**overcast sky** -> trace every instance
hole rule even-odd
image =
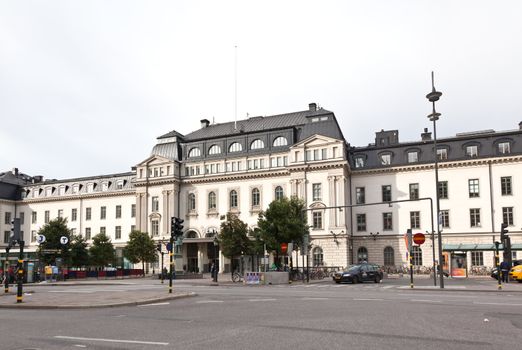
[[[98,1],[0,1],[0,172],[17,167],[24,173],[58,179],[125,172],[149,156],[158,136],[173,130],[186,134],[200,127],[199,120],[205,118],[220,123],[234,120],[234,88],[235,44],[237,48],[237,120],[250,116],[269,115],[305,110],[312,101],[335,113],[347,141],[353,146],[363,146],[374,141],[375,132],[381,129],[399,129],[401,142],[418,140],[424,127],[432,127],[427,117],[431,107],[424,96],[431,90],[430,71],[435,70],[435,87],[444,93],[436,109],[443,114],[436,127],[440,138],[461,132],[487,129],[504,130],[516,129],[522,118],[522,1],[397,1],[146,1],[112,0]]]

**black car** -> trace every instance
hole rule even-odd
[[[334,273],[333,280],[337,283],[346,282],[350,282],[354,284],[361,282],[370,281],[378,283],[383,279],[383,272],[379,266],[379,265],[367,263],[355,265],[350,266],[348,270],[340,272]]]

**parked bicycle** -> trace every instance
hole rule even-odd
[[[236,271],[236,272],[233,273],[232,277],[232,281],[235,283],[239,282],[243,282],[243,275],[241,273]]]

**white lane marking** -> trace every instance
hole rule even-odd
[[[510,306],[522,306],[522,304],[518,303],[504,303],[486,302],[473,302],[473,304],[482,305],[493,305]]]
[[[355,298],[352,300],[357,301],[382,301],[385,299],[373,298]]]
[[[88,347],[85,345],[77,344],[73,345],[76,347],[84,348]]]
[[[123,343],[133,344],[154,345],[159,345],[166,346],[170,344],[167,342],[154,342],[146,341],[126,340],[116,339],[94,338],[76,337],[64,336],[54,336],[54,338],[68,340],[73,340],[94,341],[102,342]]]
[[[439,303],[442,301],[436,300],[431,300],[415,299],[410,299],[411,302],[422,302],[435,303]]]
[[[65,290],[61,291],[57,290],[55,291],[46,291],[49,293],[93,293],[96,291],[81,290],[73,291],[71,290],[67,291]]]
[[[156,303],[146,304],[138,305],[138,307],[154,306],[164,305],[168,305],[171,303],[167,302],[164,302],[160,303]]]
[[[271,301],[275,301],[278,299],[272,298],[268,298],[264,299],[249,299],[250,302],[258,302]]]
[[[396,287],[394,286],[386,286],[382,287],[384,289],[388,289]]]
[[[216,303],[223,303],[223,301],[221,300],[203,300],[201,301],[196,301],[197,304]]]
[[[329,300],[329,298],[323,297],[303,297],[305,298],[301,298],[301,300]]]

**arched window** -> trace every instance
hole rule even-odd
[[[186,233],[186,237],[184,238],[198,238],[198,236],[197,232],[193,231],[190,231]]]
[[[230,192],[230,209],[237,209],[238,205],[238,198],[237,191],[233,190],[231,191]]]
[[[368,252],[367,248],[363,247],[360,247],[357,252],[357,259],[358,263],[368,262]]]
[[[208,195],[208,209],[210,210],[217,209],[216,196],[215,192],[210,192]]]
[[[242,145],[240,143],[234,142],[229,147],[229,153],[238,152],[242,151]]]
[[[284,197],[284,193],[282,188],[281,186],[277,186],[275,189],[275,200],[279,200],[283,198]]]
[[[210,155],[221,154],[221,147],[218,145],[213,145],[209,148],[208,153]]]
[[[276,137],[278,138],[274,139],[273,144],[274,147],[286,146],[288,143],[286,138],[284,137]]]
[[[265,146],[263,141],[259,139],[256,139],[251,143],[250,148],[251,150],[260,149],[264,148]]]
[[[423,265],[422,258],[422,249],[418,246],[413,246],[412,253],[413,261],[413,265],[416,266],[421,266]]]
[[[191,148],[188,154],[188,158],[197,157],[201,156],[201,152],[199,148],[197,147]]]
[[[388,246],[384,248],[384,265],[387,266],[393,266],[395,265],[394,258],[394,250],[392,247]]]
[[[188,207],[189,211],[195,211],[196,207],[196,198],[194,193],[190,193],[188,197]]]
[[[254,188],[252,191],[252,206],[259,206],[260,204],[260,192],[258,188]]]
[[[323,266],[323,251],[321,247],[315,247],[313,250],[313,266]]]

